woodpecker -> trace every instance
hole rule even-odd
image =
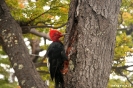
[[[48,48],[47,51],[48,63],[49,61],[50,67],[49,65],[50,74],[52,81],[54,78],[55,82],[55,88],[64,88],[64,83],[63,74],[65,74],[67,72],[68,68],[68,59],[65,52],[63,43],[58,39],[64,35],[60,32],[54,29],[50,29],[49,36],[52,41],[53,41]]]

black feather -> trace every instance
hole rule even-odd
[[[58,88],[64,88],[64,84],[63,75],[61,72],[61,71],[63,68],[63,64],[66,59],[67,61],[67,57],[65,53],[64,46],[61,42],[52,42],[48,48],[47,53],[48,59],[49,57],[50,69],[50,75],[52,80],[55,79],[55,87]]]

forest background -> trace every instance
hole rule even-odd
[[[42,60],[43,56],[45,53],[47,48],[50,43],[47,39],[42,38],[48,32],[50,28],[58,29],[62,32],[65,32],[66,25],[68,17],[68,13],[70,0],[5,0],[9,8],[11,13],[14,18],[20,25],[23,31],[24,40],[28,48],[31,55],[31,57],[36,64],[39,60]],[[121,86],[123,88],[127,88],[132,85],[133,85],[133,75],[132,73],[133,59],[132,55],[133,51],[133,32],[132,34],[133,28],[133,0],[122,0],[118,21],[118,26],[117,30],[116,42],[114,60],[113,59],[112,69],[109,82],[108,84],[108,88]],[[0,48],[0,84],[0,88],[18,88],[18,84],[16,80],[15,82],[15,77],[10,64],[8,57],[2,49],[1,45]],[[47,64],[47,60],[42,61],[45,63],[41,64],[37,64],[37,69],[41,76],[44,81],[48,83],[49,87],[49,88],[53,88],[54,84],[51,80],[50,77],[48,69],[46,65]],[[27,28],[31,29],[29,34]],[[42,35],[38,34],[42,33]]]

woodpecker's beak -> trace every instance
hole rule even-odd
[[[62,36],[70,35],[68,33],[63,33]]]

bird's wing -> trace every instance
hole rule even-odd
[[[56,71],[60,71],[61,66],[63,63],[63,57],[66,57],[62,55],[66,55],[64,53],[66,52],[63,51],[64,49],[63,44],[62,44],[58,42],[54,42],[51,44],[50,45],[47,51],[47,56],[49,57],[50,69],[50,74],[53,81],[53,77],[54,78],[56,73],[58,72]],[[63,52],[62,54],[62,50]]]
[[[63,74],[64,74],[68,71],[67,67],[68,69],[68,62],[66,54],[64,48],[63,44],[60,42],[54,42],[51,44],[50,45],[47,51],[47,55],[49,59],[50,67],[50,75],[52,80],[55,79],[55,84],[56,86],[61,85],[62,87],[63,88],[65,88],[62,86],[64,86]]]
[[[58,70],[57,67],[58,69],[57,62],[57,61],[52,60],[50,64],[50,74],[52,81],[55,77],[56,71]]]

